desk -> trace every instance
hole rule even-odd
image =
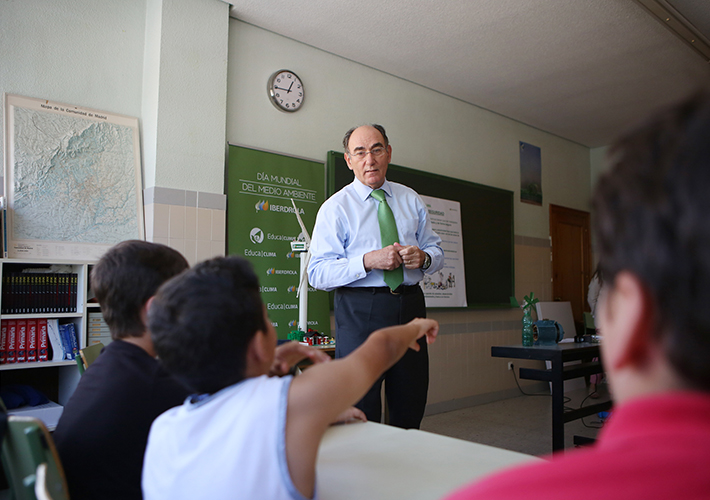
[[[580,377],[603,372],[601,361],[591,361],[594,357],[600,358],[600,343],[564,343],[547,346],[539,346],[525,347],[521,345],[507,346],[491,346],[491,356],[498,357],[551,361],[551,369],[545,369],[519,368],[519,379],[546,381],[551,382],[552,390],[552,452],[564,449],[564,423],[610,409],[613,402],[608,401],[565,412],[564,407],[564,380]],[[564,365],[564,362],[582,360],[582,364]]]
[[[328,345],[316,345],[311,347],[313,347],[324,352],[333,358],[335,354],[335,346],[331,344],[326,344]]]
[[[508,466],[541,459],[528,455],[417,430],[406,430],[371,422],[333,426],[328,429],[321,443],[317,465],[317,481],[318,495],[321,500],[374,500],[378,499],[437,500],[453,490],[470,482],[479,477]]]
[[[335,347],[332,345],[315,345],[310,347],[312,347],[321,351],[325,353],[332,358],[336,357],[335,356]],[[310,359],[306,358],[296,364],[296,368],[300,370],[304,370],[308,367],[313,365],[313,363]]]

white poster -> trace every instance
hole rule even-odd
[[[138,125],[138,119],[51,101],[5,94],[6,169],[5,176],[9,220],[6,227],[8,256],[12,258],[48,258],[72,260],[97,260],[111,245],[127,239],[143,239],[143,212]]]
[[[440,236],[445,256],[445,261],[442,269],[432,274],[425,274],[423,279],[420,283],[424,292],[427,307],[467,307],[466,289],[460,202],[425,196],[421,196],[428,209],[433,230]]]

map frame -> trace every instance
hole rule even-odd
[[[7,213],[5,229],[6,233],[6,257],[24,259],[53,259],[65,261],[95,262],[112,246],[119,241],[91,242],[67,241],[44,239],[29,239],[16,237],[14,230],[16,147],[15,141],[16,135],[15,110],[21,108],[32,111],[57,115],[94,122],[111,124],[130,128],[133,152],[135,203],[135,220],[126,219],[132,227],[135,222],[136,234],[121,239],[145,239],[140,141],[138,118],[42,99],[4,93],[5,115],[4,142],[5,150],[4,179]],[[109,168],[99,163],[96,167],[97,176]]]

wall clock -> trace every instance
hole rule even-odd
[[[292,71],[283,69],[275,72],[269,78],[267,85],[267,91],[271,101],[277,109],[287,112],[294,112],[300,109],[304,100],[304,89],[303,84],[299,77]]]

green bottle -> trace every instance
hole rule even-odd
[[[522,310],[524,311],[522,322],[522,345],[527,347],[528,346],[533,346],[533,324],[531,312],[532,307],[526,307]]]

